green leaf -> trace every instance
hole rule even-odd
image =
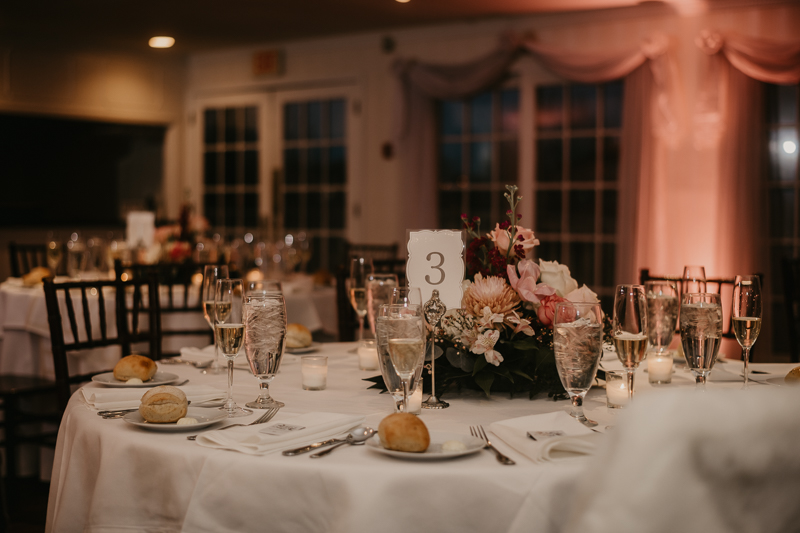
[[[475,381],[484,392],[487,397],[490,397],[490,390],[495,378],[494,374],[491,372],[484,372],[474,376]]]
[[[524,372],[520,371],[521,370],[512,369],[511,372],[528,380],[532,382],[534,381],[534,379]]]
[[[485,358],[486,357],[479,357],[475,362],[475,363],[472,374],[474,376],[476,376],[488,363]]]

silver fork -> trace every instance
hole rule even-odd
[[[250,426],[268,422],[270,420],[276,415],[280,408],[270,408],[260,417],[254,421],[250,423],[246,424],[241,423],[229,425],[221,428],[220,427],[219,431],[241,426]],[[194,441],[199,435],[191,435],[186,437],[188,441],[189,440]]]
[[[470,426],[470,431],[472,435],[485,441],[486,443],[485,448],[490,448],[495,452],[497,460],[501,463],[505,465],[514,465],[515,461],[506,456],[496,449],[489,440],[487,435],[482,426]]]

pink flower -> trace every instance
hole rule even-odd
[[[543,283],[537,283],[540,273],[540,267],[534,262],[527,259],[522,259],[517,266],[509,265],[507,270],[509,281],[513,289],[517,291],[522,300],[538,304],[542,298],[552,295],[556,292],[553,288]],[[519,270],[519,278],[517,275],[517,270]]]
[[[500,332],[496,330],[487,330],[478,336],[476,340],[471,347],[470,351],[477,354],[483,354],[485,357],[487,362],[497,366],[504,360],[501,354],[493,349],[497,341],[499,340]]]
[[[552,326],[553,324],[555,313],[555,308],[557,303],[567,301],[566,299],[554,294],[546,297],[541,301],[541,304],[537,310],[537,315],[541,323],[545,326]]]
[[[483,313],[482,317],[478,317],[479,319],[480,327],[484,329],[488,329],[493,328],[494,324],[503,322],[504,318],[503,314],[492,313],[492,310],[487,306],[483,308]]]
[[[534,231],[524,228],[520,226],[516,226],[516,232],[514,246],[521,245],[525,254],[525,258],[531,258],[533,255],[532,251],[535,246],[539,244],[539,240],[535,238]],[[488,235],[498,249],[503,255],[507,255],[510,244],[510,231],[502,229],[498,223],[495,228]]]
[[[526,319],[521,318],[516,312],[513,312],[506,317],[506,322],[510,324],[514,329],[513,335],[521,332],[526,335],[530,336],[534,335],[534,331],[530,325],[530,321]]]

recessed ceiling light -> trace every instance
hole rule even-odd
[[[173,46],[175,42],[174,38],[167,36],[154,36],[149,41],[149,46],[155,48],[169,48]]]
[[[407,3],[411,0],[396,0],[397,2],[402,3]]]

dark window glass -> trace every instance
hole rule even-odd
[[[258,224],[258,195],[254,193],[248,193],[244,195],[244,225],[250,227],[256,227]]]
[[[463,131],[463,104],[459,101],[445,101],[440,103],[441,128],[443,136],[454,135],[460,135]]]
[[[604,126],[607,128],[620,128],[622,124],[623,82],[619,81],[606,83],[603,87],[605,99],[604,100]]]
[[[772,294],[783,294],[784,289],[783,278],[783,273],[782,266],[784,259],[793,259],[793,250],[791,246],[774,245],[770,247],[770,263],[771,267],[770,274],[770,284],[772,287]]]
[[[562,197],[561,191],[539,191],[536,195],[536,230],[545,233],[555,233],[561,231]]]
[[[306,153],[307,155],[307,182],[310,184],[317,184],[322,183],[322,148],[309,148]]]
[[[233,108],[226,108],[224,112],[225,114],[225,143],[233,143],[238,140],[237,131],[237,119],[236,121],[237,110]]]
[[[345,147],[338,146],[328,148],[329,170],[329,183],[334,184],[342,184],[346,183],[346,151]]]
[[[570,180],[576,182],[594,181],[595,177],[596,161],[596,140],[593,136],[589,138],[572,138],[570,141]]]
[[[571,190],[569,196],[569,232],[576,234],[593,234],[595,226],[595,190]]]
[[[206,193],[204,196],[204,214],[207,219],[209,223],[212,227],[218,225],[219,221],[217,217],[217,195],[210,193]]]
[[[569,266],[572,277],[578,282],[579,286],[585,284],[591,287],[596,284],[594,278],[595,248],[593,243],[574,242],[570,244],[570,264]]]
[[[601,247],[600,282],[601,285],[607,287],[614,287],[616,247],[611,243],[603,243]]]
[[[607,182],[617,182],[619,171],[620,137],[605,137],[603,140],[603,180]]]
[[[284,227],[287,229],[301,228],[300,218],[301,220],[301,196],[299,193],[289,192],[284,194]]]
[[[482,228],[485,228],[487,232],[493,228],[492,222],[494,222],[491,216],[491,199],[488,192],[480,191],[471,191],[468,196],[469,206],[469,210],[468,211],[470,216],[477,216],[481,218],[482,224]],[[460,221],[460,213],[456,220]]]
[[[284,179],[287,184],[296,184],[301,182],[301,171],[300,150],[295,148],[284,149]]]
[[[462,213],[461,193],[456,191],[439,191],[439,204],[438,208],[439,216],[439,227],[453,229],[461,227],[461,221],[460,217]]]
[[[571,101],[570,110],[570,125],[572,129],[595,129],[597,122],[597,89],[595,85],[587,85],[575,84],[570,86],[570,97]]]
[[[238,180],[238,160],[239,152],[230,150],[225,152],[224,160],[225,170],[225,185],[237,184]]]
[[[800,90],[800,86],[796,85],[774,85],[770,84],[766,85],[767,119],[768,123],[775,124],[790,124],[798,121],[798,93]]]
[[[519,89],[507,89],[500,92],[501,116],[501,131],[505,132],[516,133],[519,128]]]
[[[224,212],[225,226],[229,227],[233,227],[237,225],[238,203],[238,195],[234,193],[226,193],[224,196],[225,205],[224,206]]]
[[[329,196],[329,202],[330,216],[329,227],[332,229],[344,229],[346,226],[346,196],[344,192],[332,192]]]
[[[538,181],[545,182],[558,182],[562,180],[563,159],[562,144],[562,139],[539,139],[537,142],[537,148],[536,159],[537,163],[536,176]]]
[[[212,185],[217,183],[217,152],[205,152],[204,157],[204,183],[207,185]]]
[[[558,130],[562,129],[563,121],[563,88],[560,84],[553,86],[540,86],[536,88],[536,125],[539,130]]]
[[[306,215],[307,221],[307,227],[310,229],[318,229],[323,227],[322,213],[323,203],[322,193],[318,192],[310,192],[306,195],[307,199],[307,211]]]
[[[490,142],[474,142],[470,144],[470,182],[476,183],[485,183],[491,181],[491,152],[492,146]]]
[[[492,93],[483,93],[473,98],[470,102],[470,129],[471,133],[476,134],[490,133],[492,129]]]
[[[770,235],[773,237],[793,237],[794,231],[794,202],[795,196],[794,189],[772,189],[769,194]]]
[[[534,249],[538,258],[544,259],[548,261],[554,261],[563,262],[562,248],[560,242],[556,240],[546,240]]]
[[[797,179],[797,163],[800,146],[798,142],[797,129],[793,127],[784,127],[770,132],[770,141],[769,145],[771,166],[771,179],[781,181],[792,181]]]
[[[257,107],[245,107],[245,123],[244,140],[247,142],[254,142],[258,140],[257,111]]]
[[[502,183],[507,184],[513,184],[517,183],[518,169],[518,144],[516,140],[511,140],[507,141],[503,141],[498,144],[499,164],[499,178]]]
[[[300,104],[286,104],[284,107],[284,139],[289,140],[296,140],[300,138]]]
[[[440,159],[440,181],[446,183],[459,183],[462,173],[462,152],[461,143],[445,143],[441,146]]]
[[[245,184],[250,184],[254,185],[259,183],[258,174],[259,176],[258,167],[258,151],[254,150],[248,150],[244,152],[244,180]]]
[[[309,102],[307,105],[307,138],[312,139],[318,139],[322,137],[322,107],[321,102]]]
[[[617,228],[617,190],[604,190],[602,193],[602,233],[606,235],[612,235],[616,234]]]
[[[329,107],[330,117],[330,137],[333,139],[343,139],[345,135],[346,109],[345,100],[341,99],[336,100],[332,100]]]
[[[206,109],[204,112],[204,139],[206,144],[213,144],[217,142],[218,136],[217,132],[218,128],[217,111],[213,109]]]
[[[770,319],[772,322],[772,351],[779,353],[786,353],[790,352],[788,331],[792,331],[792,328],[787,327],[786,312],[784,304],[780,304],[772,304],[771,309],[772,313]]]

